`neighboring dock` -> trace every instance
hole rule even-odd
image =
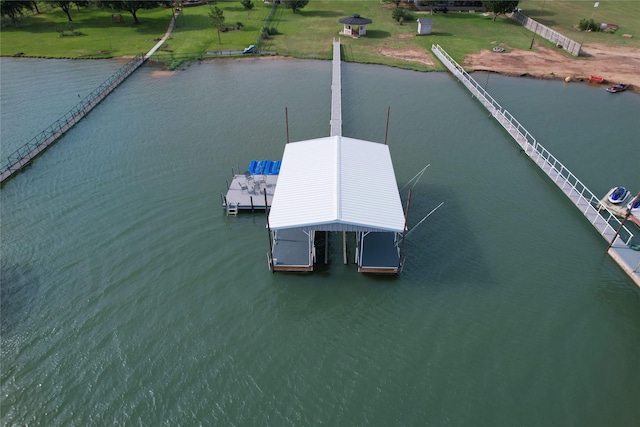
[[[32,161],[56,142],[70,129],[87,115],[121,83],[145,62],[168,38],[174,26],[177,14],[175,13],[163,38],[145,55],[140,54],[132,59],[112,76],[87,96],[70,111],[9,156],[3,166],[0,176],[0,185],[15,175],[30,166]]]
[[[508,111],[501,106],[458,64],[438,45],[432,45],[432,51],[458,80],[464,84],[467,88],[513,138],[527,155],[532,160],[541,168],[583,214],[587,219],[611,245],[607,252],[633,280],[640,287],[640,251],[635,250],[631,247],[632,233],[607,206],[600,203],[601,199],[595,196],[578,178],[535,139]]]

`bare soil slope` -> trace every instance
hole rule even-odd
[[[487,50],[479,53],[468,55],[462,65],[468,69],[476,71],[489,71],[509,75],[527,75],[538,78],[563,79],[569,77],[573,80],[588,80],[591,74],[601,76],[609,83],[625,82],[632,85],[633,90],[640,92],[640,49],[613,47],[592,44],[584,47],[585,57],[573,58],[558,50],[541,46],[535,46],[537,50],[522,50],[514,49],[507,52],[499,53]]]

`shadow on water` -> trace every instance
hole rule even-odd
[[[408,226],[409,231],[404,246],[405,261],[402,277],[426,286],[437,284],[466,284],[470,283],[488,285],[496,281],[483,255],[483,248],[469,227],[470,221],[462,216],[463,202],[454,197],[455,192],[448,188],[428,186],[413,192],[410,208]],[[433,209],[441,203],[445,203],[420,225],[417,224]]]
[[[351,232],[346,234],[347,257],[347,264],[344,264],[343,243],[342,232],[330,232],[328,235],[328,242],[329,246],[326,252],[326,263],[325,260],[325,251],[327,243],[326,232],[320,232],[316,234],[316,247],[317,261],[314,267],[314,274],[324,277],[328,277],[332,274],[339,272],[343,272],[348,275],[355,274],[374,282],[381,283],[387,283],[395,281],[400,276],[394,275],[362,274],[357,271],[358,269],[355,259],[355,250],[356,244],[355,233]]]
[[[12,326],[20,320],[30,301],[34,300],[39,292],[40,284],[40,280],[37,273],[33,268],[14,265],[9,265],[3,262],[0,268],[0,276],[2,279],[2,284],[0,287],[0,330],[3,335],[11,330]]]

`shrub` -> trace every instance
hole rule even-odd
[[[588,19],[582,19],[579,24],[579,26],[580,30],[585,31],[598,31],[600,30],[600,26],[592,19],[586,20]]]
[[[392,14],[392,18],[398,22],[402,25],[404,21],[407,21],[412,19],[412,14],[407,10],[403,8],[397,8],[393,10]]]

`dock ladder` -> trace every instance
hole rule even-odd
[[[236,216],[238,213],[238,204],[236,203],[228,203],[226,207],[228,217],[230,215]]]

